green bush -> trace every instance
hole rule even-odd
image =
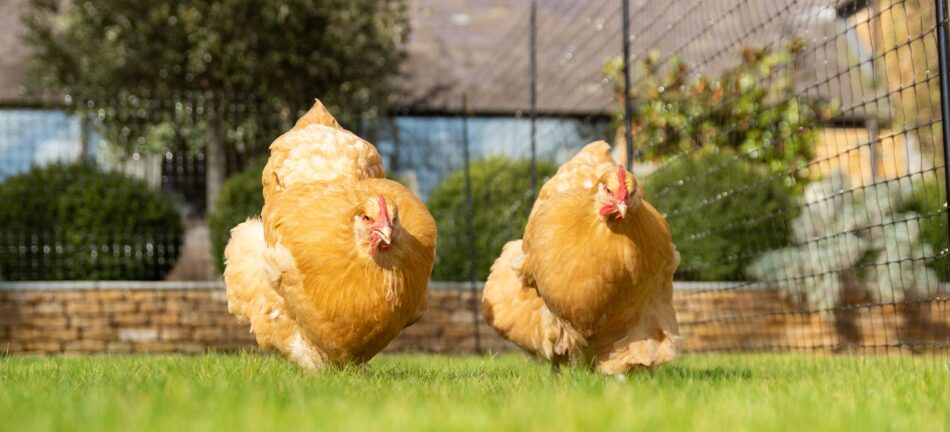
[[[530,162],[526,160],[511,160],[501,156],[473,162],[470,168],[474,209],[473,225],[475,237],[477,277],[480,281],[487,278],[490,267],[506,242],[522,236],[530,207]],[[459,169],[452,172],[434,189],[428,201],[429,208],[438,224],[439,236],[436,264],[433,273],[433,279],[455,281],[468,280],[470,267],[464,170]],[[539,184],[546,178],[552,176],[558,168],[554,164],[538,161],[537,172]]]
[[[224,249],[230,236],[230,230],[235,226],[244,221],[249,217],[260,215],[264,203],[261,178],[263,169],[266,163],[266,158],[261,158],[250,162],[244,170],[232,176],[223,184],[213,208],[208,216],[208,221],[212,242],[215,261],[218,270],[223,272]]]
[[[143,182],[115,172],[103,172],[92,166],[79,164],[54,164],[11,177],[0,184],[0,228],[0,280],[161,280],[175,262],[182,242],[183,226],[175,204],[172,200],[152,190]]]
[[[914,211],[920,215],[920,240],[933,248],[934,254],[937,258],[928,263],[928,267],[932,268],[940,281],[950,281],[950,257],[941,254],[948,249],[948,222],[945,208],[946,198],[946,191],[943,185],[943,172],[937,171],[925,174],[922,182],[916,177],[912,178],[914,190],[912,198],[899,210],[904,211]]]
[[[676,160],[643,180],[647,199],[665,214],[682,259],[677,275],[677,279],[706,281],[745,280],[744,266],[761,253],[786,245],[790,234],[789,221],[794,218],[794,194],[777,178],[769,177],[768,167],[739,160],[729,152],[707,148],[690,156]]]

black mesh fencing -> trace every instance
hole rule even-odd
[[[511,32],[499,35],[498,46],[506,47],[481,66],[467,90],[472,115],[492,110],[520,113],[534,128],[508,127],[503,154],[536,159],[538,166],[565,161],[584,144],[600,138],[612,144],[617,162],[628,161],[646,191],[646,198],[666,216],[683,259],[677,275],[675,299],[686,351],[796,351],[830,353],[946,353],[950,338],[946,186],[941,96],[942,63],[939,54],[947,18],[938,19],[937,3],[926,1],[805,1],[751,2],[746,0],[569,2],[555,0],[528,2]],[[479,244],[489,257],[498,252],[499,244]],[[543,128],[546,119],[555,119],[559,127]],[[475,264],[485,270],[491,259]],[[519,210],[527,213],[529,198]]]

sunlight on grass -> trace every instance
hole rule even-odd
[[[626,382],[570,369],[554,376],[545,366],[516,355],[495,357],[383,356],[373,361],[368,368],[305,374],[279,358],[260,354],[223,355],[210,354],[201,356],[53,358],[0,358],[0,430],[145,430],[388,430],[392,429],[465,430],[493,429],[506,430],[686,430],[946,430],[950,413],[950,370],[944,361],[873,358],[863,359],[814,358],[783,355],[691,356],[654,372],[631,375]]]

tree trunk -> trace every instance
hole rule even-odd
[[[78,158],[79,162],[85,164],[93,162],[90,145],[91,145],[91,122],[88,114],[83,111],[80,115],[80,128],[79,153]]]
[[[400,141],[398,125],[396,120],[395,113],[389,119],[390,128],[392,135],[393,150],[390,159],[389,171],[391,172],[391,177],[395,178],[399,175],[401,167],[400,166]]]
[[[206,215],[212,209],[225,178],[226,165],[225,160],[223,136],[223,127],[221,117],[222,113],[221,111],[223,104],[219,102],[209,110],[207,137],[207,144],[205,149],[206,165],[205,172],[206,194],[206,202],[205,211]]]

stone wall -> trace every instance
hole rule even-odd
[[[726,290],[722,291],[675,291],[674,302],[683,338],[682,349],[688,352],[727,351],[781,351],[883,353],[917,352],[938,349],[944,351],[950,350],[950,297],[938,296],[907,304],[856,304],[834,310],[805,311],[782,299],[776,291],[762,290]]]
[[[207,349],[230,350],[253,346],[255,342],[248,330],[227,313],[227,304],[223,289],[199,287],[188,289],[122,289],[12,290],[0,291],[0,351],[44,353],[87,353],[200,352]]]
[[[255,348],[254,336],[228,312],[225,293],[220,283],[171,283],[111,282],[79,283],[51,283],[7,284],[0,292],[0,353],[29,353],[48,354],[201,352],[209,349],[227,351]],[[477,344],[473,321],[471,292],[458,285],[443,284],[430,291],[429,310],[423,319],[404,331],[387,349],[391,351],[417,351],[439,353],[473,353]],[[514,349],[482,321],[477,341],[482,349],[496,352]]]
[[[0,285],[0,354],[26,353],[49,354],[201,352],[209,349],[227,351],[255,348],[254,337],[228,313],[225,295],[220,283],[174,283],[100,282],[96,283],[37,283]],[[677,290],[674,297],[683,337],[684,351],[789,349],[808,350],[829,350],[842,347],[877,347],[883,351],[936,342],[946,346],[950,338],[950,308],[947,297],[921,304],[913,316],[926,316],[926,321],[908,322],[903,305],[891,306],[856,307],[845,315],[838,314],[838,321],[850,323],[842,328],[832,313],[810,313],[797,310],[771,291],[755,290],[710,291],[698,290]],[[430,309],[422,320],[404,331],[386,350],[393,351],[414,351],[438,353],[473,353],[477,342],[483,351],[496,352],[516,349],[482,322],[476,335],[473,323],[474,295],[461,284],[435,284],[430,292]]]

